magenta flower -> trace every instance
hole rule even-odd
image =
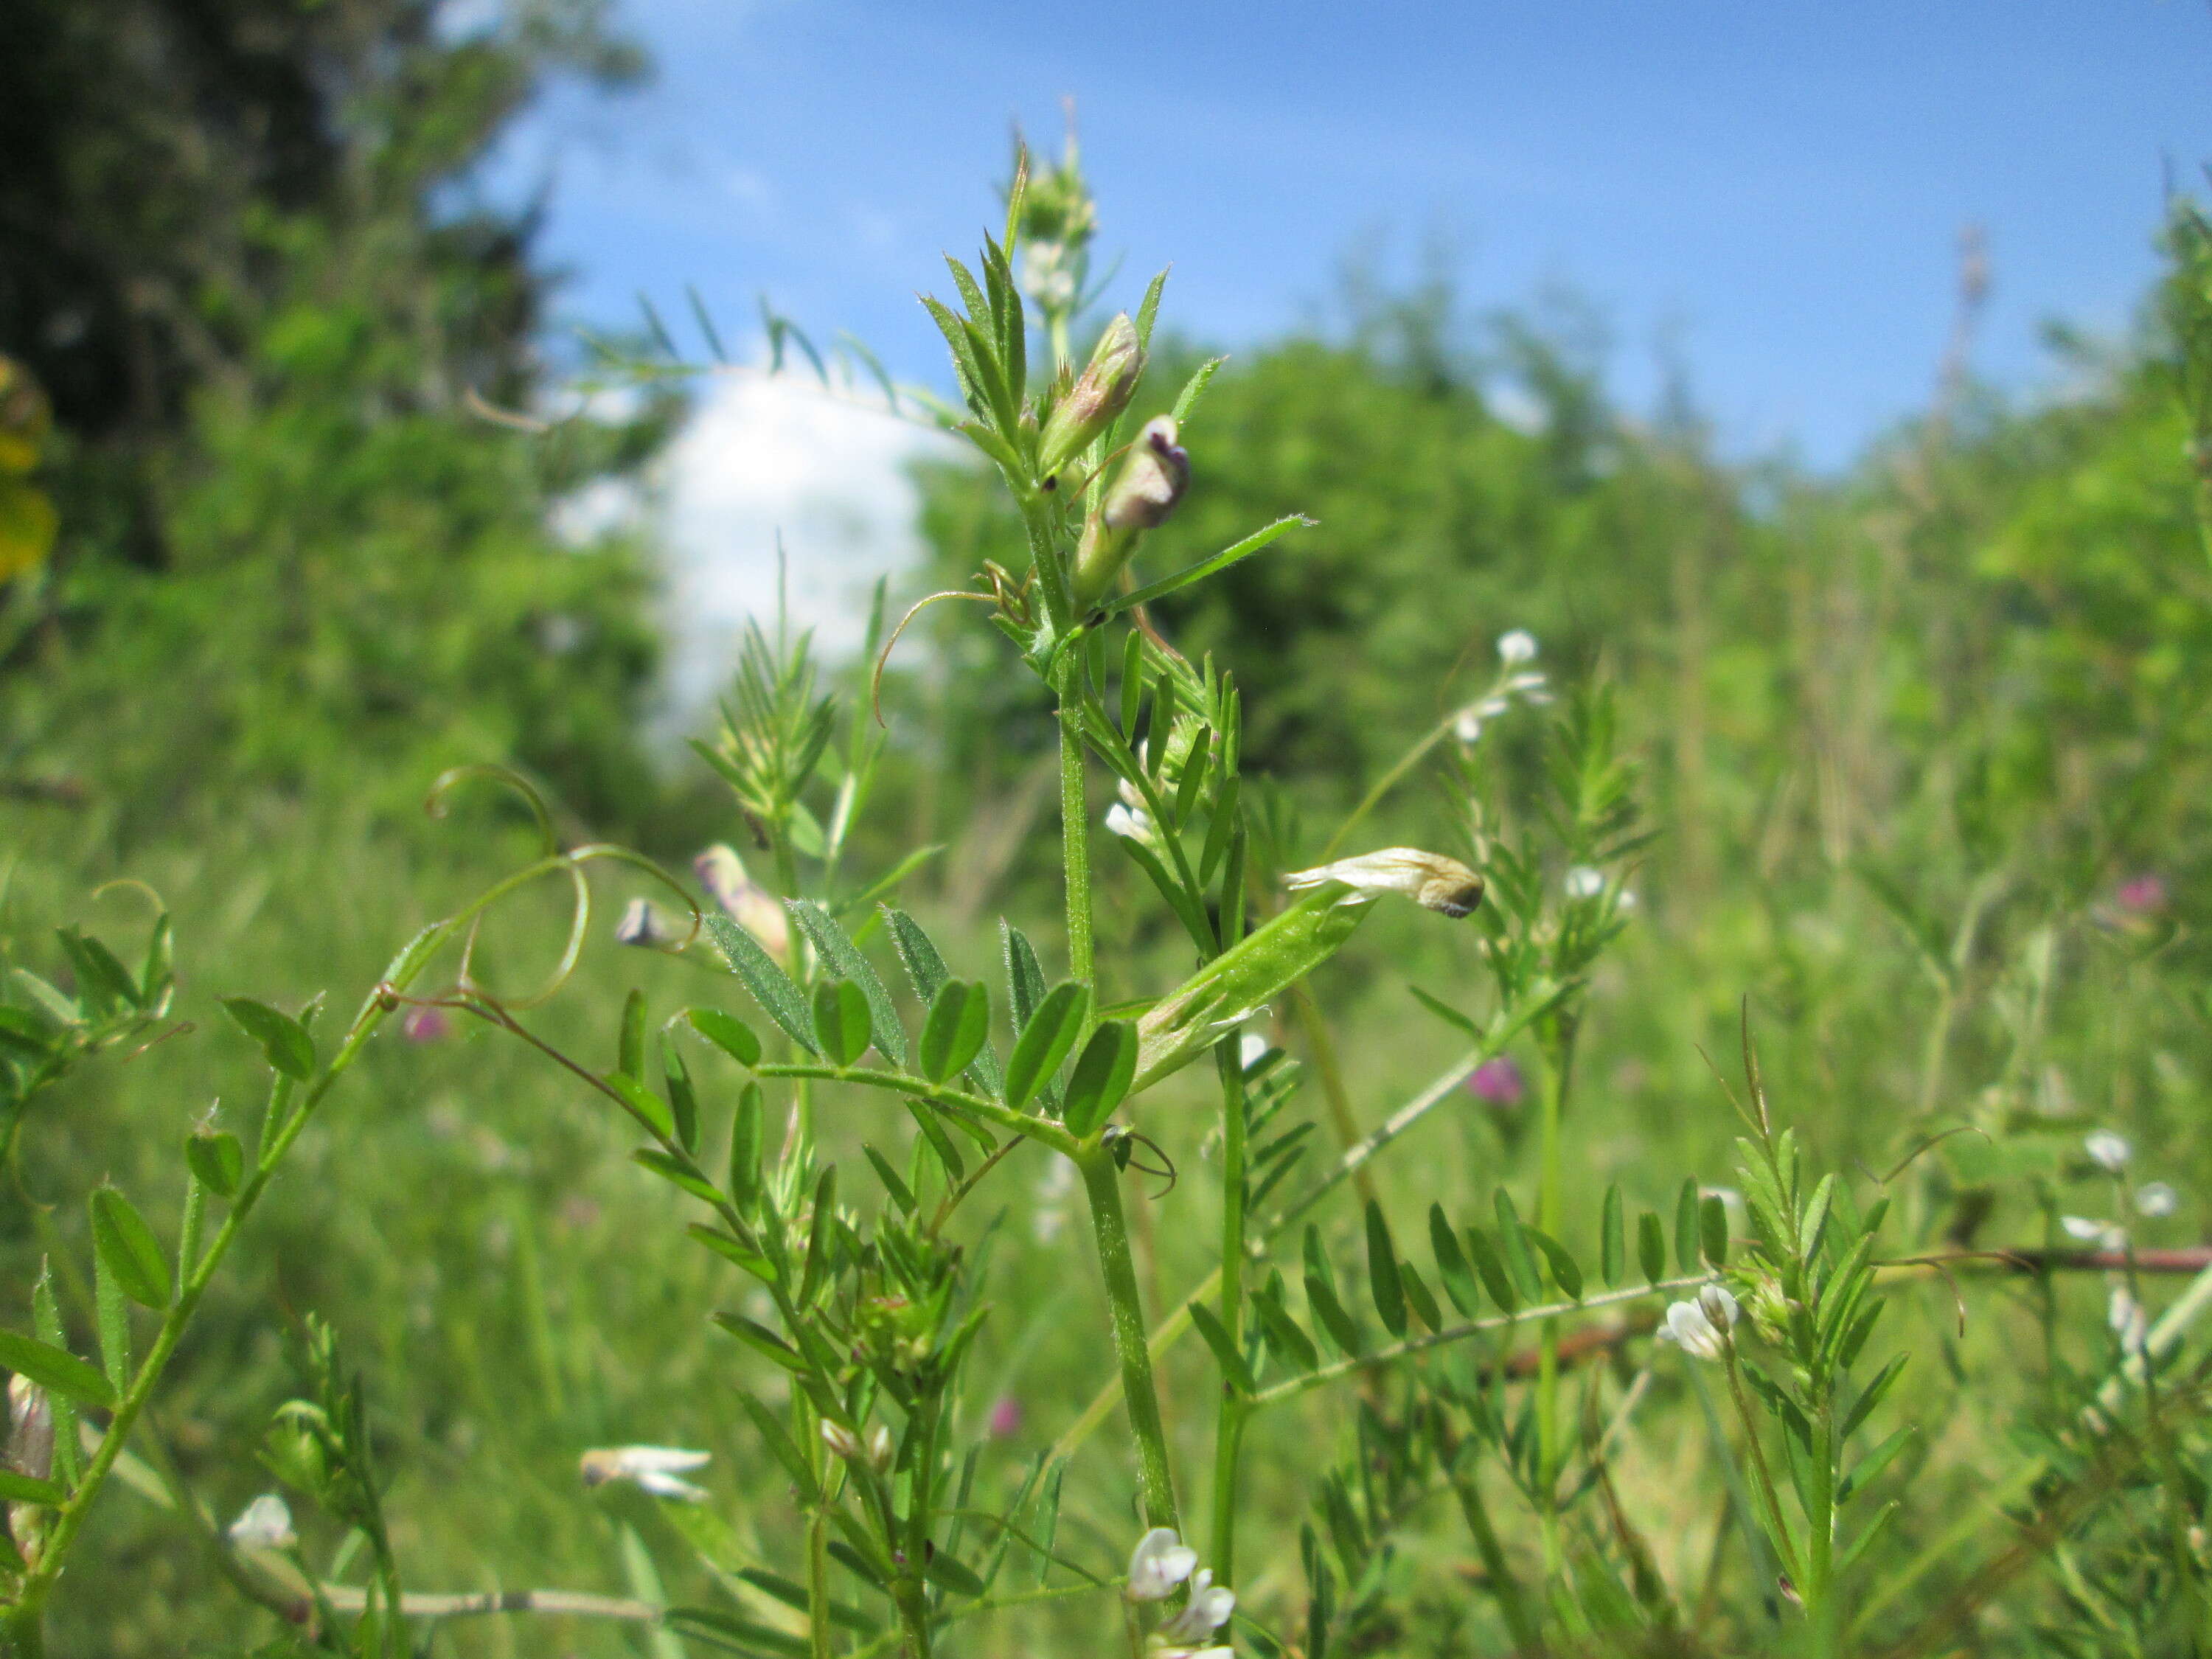
[[[2163,878],[2153,872],[2133,877],[2119,887],[2115,895],[2116,902],[2123,911],[2137,915],[2149,915],[2164,909],[2168,900],[2168,890]]]
[[[988,1419],[988,1432],[994,1438],[1009,1438],[1018,1432],[1024,1421],[1024,1409],[1018,1399],[1012,1395],[1001,1395],[992,1404]]]
[[[439,1006],[418,1006],[410,1009],[401,1020],[401,1034],[409,1042],[428,1043],[442,1040],[452,1034],[452,1023],[446,1011]]]
[[[1526,1080],[1517,1064],[1509,1057],[1498,1056],[1480,1066],[1468,1079],[1467,1086],[1477,1098],[1492,1106],[1503,1108],[1518,1105],[1526,1094]]]

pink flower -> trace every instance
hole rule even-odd
[[[1516,1062],[1509,1057],[1498,1056],[1480,1065],[1468,1079],[1467,1086],[1477,1098],[1492,1106],[1503,1108],[1517,1105],[1526,1095],[1525,1077]]]
[[[446,1011],[438,1006],[419,1006],[410,1009],[401,1020],[401,1034],[405,1040],[416,1043],[428,1043],[442,1040],[452,1034],[452,1023]]]
[[[2165,909],[2168,897],[2167,889],[2163,878],[2154,873],[2147,873],[2132,878],[2119,887],[2115,895],[2116,902],[2123,911],[2137,915],[2148,915]]]
[[[988,1419],[988,1432],[994,1438],[1009,1438],[1018,1432],[1024,1421],[1024,1409],[1018,1399],[1012,1395],[1001,1395],[992,1404]]]

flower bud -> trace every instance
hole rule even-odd
[[[1188,455],[1177,443],[1177,425],[1172,417],[1162,416],[1147,422],[1106,494],[1103,505],[1086,526],[1076,561],[1075,596],[1079,611],[1087,611],[1103,597],[1144,532],[1157,527],[1169,517],[1187,488],[1190,471]]]
[[[1083,373],[1054,407],[1043,428],[1040,443],[1040,466],[1046,474],[1056,473],[1097,440],[1127,408],[1145,367],[1146,355],[1129,317],[1121,313],[1108,325]]]

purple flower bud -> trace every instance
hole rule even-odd
[[[1468,1079],[1467,1086],[1477,1098],[1493,1107],[1506,1108],[1518,1105],[1526,1095],[1526,1082],[1521,1069],[1511,1058],[1499,1055],[1480,1065]]]
[[[442,1040],[451,1035],[451,1021],[445,1010],[435,1006],[422,1006],[410,1008],[402,1018],[400,1029],[403,1037],[410,1042],[428,1043]]]
[[[1009,1438],[1018,1432],[1024,1421],[1024,1413],[1020,1401],[1013,1395],[1001,1395],[992,1404],[988,1419],[988,1431],[993,1438]]]
[[[2128,913],[2139,915],[2152,914],[2165,909],[2168,898],[2168,890],[2163,878],[2154,873],[2145,873],[2131,878],[2118,888],[2115,898],[2119,908]]]

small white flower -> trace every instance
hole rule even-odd
[[[2131,1146],[2126,1139],[2112,1132],[2101,1130],[2089,1133],[2084,1139],[2084,1148],[2091,1160],[2107,1171],[2117,1174],[2124,1170],[2132,1155]]]
[[[1189,1598],[1183,1610],[1162,1627],[1159,1635],[1173,1648],[1178,1645],[1188,1650],[1189,1644],[1204,1642],[1231,1617],[1237,1600],[1234,1592],[1228,1588],[1212,1586],[1211,1570],[1199,1569],[1192,1577]]]
[[[2108,1323],[2124,1352],[2130,1355],[2141,1355],[2146,1345],[2148,1325],[2147,1315],[2141,1304],[2124,1285],[2115,1285],[2112,1290],[2108,1309]]]
[[[1249,1071],[1270,1052],[1271,1045],[1266,1038],[1255,1033],[1247,1032],[1241,1036],[1239,1042],[1239,1069]]]
[[[681,1473],[696,1469],[711,1461],[709,1452],[665,1447],[635,1445],[586,1451],[580,1461],[581,1474],[586,1486],[595,1486],[614,1480],[629,1480],[653,1495],[690,1502],[703,1501],[708,1495],[703,1489],[676,1477]]]
[[[1528,630],[1517,629],[1510,631],[1500,637],[1497,642],[1497,649],[1501,660],[1508,665],[1516,665],[1533,660],[1538,655],[1539,647],[1536,638]]]
[[[1603,891],[1606,883],[1603,872],[1592,866],[1578,866],[1569,869],[1563,880],[1564,890],[1571,899],[1585,899],[1595,897]]]
[[[1480,903],[1484,891],[1482,878],[1472,869],[1453,859],[1408,848],[1392,848],[1288,875],[1285,884],[1295,891],[1338,883],[1352,888],[1359,899],[1389,892],[1405,895],[1425,907],[1455,919],[1470,915]]]
[[[228,1537],[236,1545],[275,1550],[288,1548],[296,1541],[292,1516],[287,1504],[280,1495],[271,1492],[259,1495],[248,1504],[226,1529]]]
[[[2075,1216],[2063,1216],[2060,1218],[2061,1227],[2072,1237],[2083,1243],[2094,1244],[2103,1249],[2114,1251],[2125,1249],[2126,1236],[2123,1230],[2115,1225],[2095,1218]]]
[[[1479,741],[1483,727],[1483,720],[1478,709],[1471,707],[1460,712],[1455,719],[1453,729],[1457,740],[1464,744],[1472,745]]]
[[[1126,1596],[1132,1601],[1154,1601],[1164,1599],[1194,1571],[1197,1560],[1196,1552],[1182,1542],[1175,1528],[1156,1527],[1144,1534],[1133,1549],[1129,1565]]]
[[[1104,826],[1109,832],[1122,838],[1140,841],[1151,840],[1153,826],[1148,813],[1139,808],[1134,808],[1117,800],[1108,810],[1104,817]]]
[[[659,950],[673,944],[678,937],[659,910],[646,899],[641,896],[631,901],[615,926],[615,939],[618,944]]]
[[[2144,1218],[2159,1218],[2172,1215],[2178,1208],[2178,1194],[2172,1185],[2164,1182],[2150,1182],[2138,1188],[2135,1196],[2136,1212]]]
[[[1674,1303],[1668,1307],[1660,1339],[1674,1341],[1693,1357],[1715,1361],[1723,1358],[1729,1329],[1740,1316],[1740,1307],[1732,1294],[1718,1286],[1710,1285],[1702,1290],[1696,1300]]]
[[[1504,689],[1507,695],[1528,695],[1543,691],[1547,685],[1547,677],[1541,672],[1527,672],[1512,676],[1505,681]]]

